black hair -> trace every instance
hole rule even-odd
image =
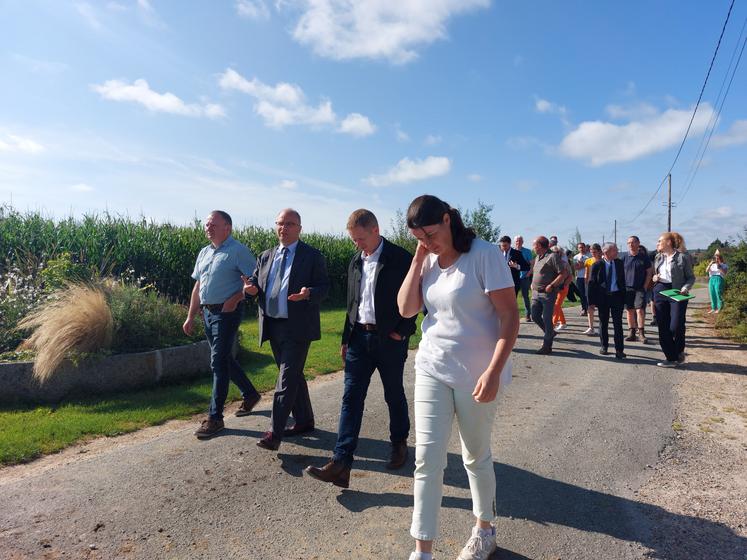
[[[442,223],[444,214],[448,214],[450,218],[450,227],[452,235],[452,242],[454,249],[461,253],[468,253],[471,247],[472,241],[477,236],[473,229],[465,226],[458,210],[452,207],[447,203],[432,195],[422,195],[412,201],[408,208],[406,218],[408,229],[420,229],[426,226],[434,225]]]
[[[508,236],[502,236],[499,240],[500,243],[506,242],[510,244],[511,242],[511,238]]]

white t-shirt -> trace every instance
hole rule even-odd
[[[575,264],[579,263],[584,264],[590,257],[591,259],[591,254],[585,254],[577,253],[573,258]],[[581,268],[576,270],[576,274],[577,278],[585,278],[585,268],[583,265]]]
[[[424,305],[428,312],[422,323],[422,337],[415,361],[416,369],[428,374],[455,389],[472,391],[481,375],[490,364],[499,335],[500,323],[495,309],[487,294],[491,291],[514,287],[512,276],[505,260],[497,247],[481,239],[474,239],[469,253],[462,253],[452,265],[446,269],[440,268],[436,255],[429,255],[423,265],[422,290]],[[500,376],[500,387],[510,384],[511,379],[511,362],[509,358]]]
[[[709,278],[713,276],[720,276],[724,277],[726,272],[728,268],[725,263],[718,264],[720,263],[712,263],[708,268]]]

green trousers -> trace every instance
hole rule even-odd
[[[709,292],[711,305],[711,309],[716,310],[721,310],[723,307],[723,294],[725,286],[724,278],[719,275],[710,276],[709,283]]]

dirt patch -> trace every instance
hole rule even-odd
[[[673,426],[676,435],[671,444],[665,448],[650,480],[638,493],[640,501],[656,505],[673,514],[653,521],[653,542],[657,543],[656,550],[667,550],[667,558],[745,560],[747,554],[747,347],[721,338],[714,328],[712,316],[704,315],[701,308],[691,313],[688,328],[687,366],[682,369],[682,380],[677,388],[678,414]]]

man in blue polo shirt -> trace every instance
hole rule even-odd
[[[240,388],[244,400],[235,415],[240,416],[248,415],[260,400],[260,395],[247,377],[232,353],[241,317],[242,303],[244,297],[242,275],[249,276],[255,268],[256,260],[247,247],[232,238],[232,219],[225,211],[215,210],[207,218],[204,225],[205,233],[210,242],[198,255],[192,277],[196,281],[191,296],[188,315],[183,327],[185,334],[192,335],[194,318],[201,313],[205,329],[205,333],[211,349],[211,367],[213,374],[213,387],[208,416],[195,433],[198,439],[208,439],[224,428],[223,411],[230,379]]]

